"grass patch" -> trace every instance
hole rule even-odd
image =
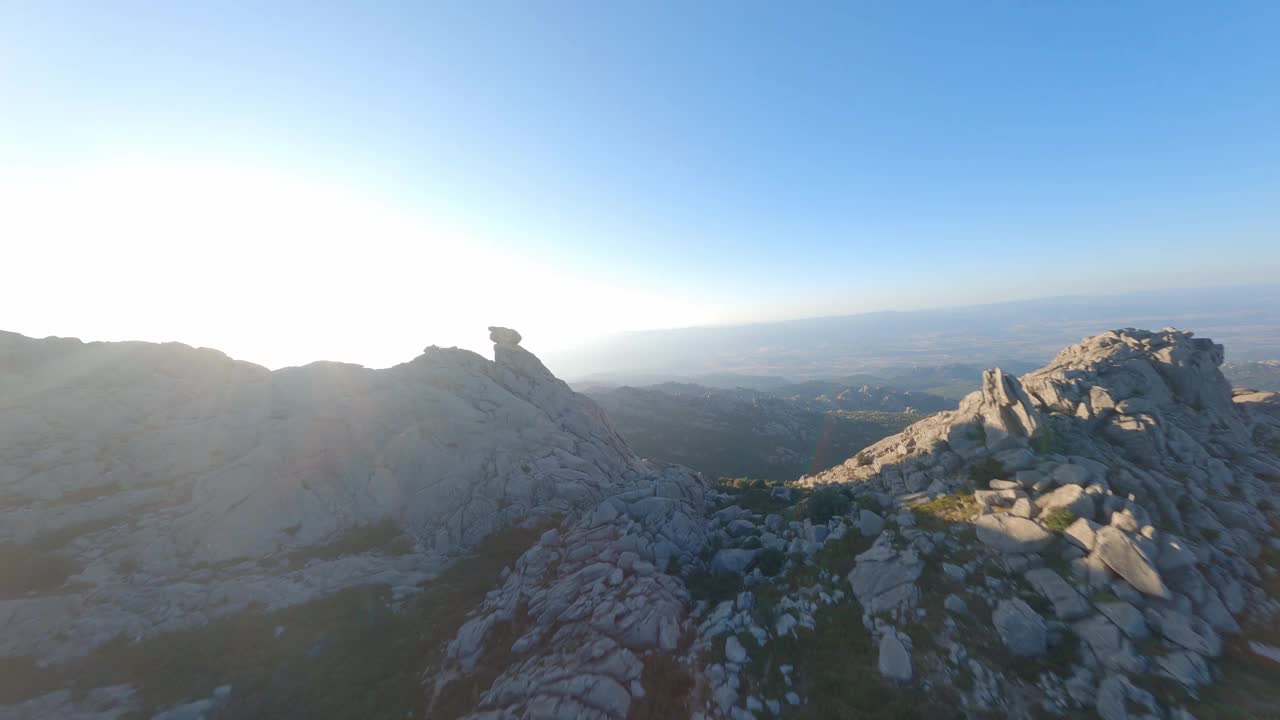
[[[918,526],[929,531],[939,531],[954,523],[969,521],[978,510],[978,503],[971,493],[955,493],[937,497],[925,503],[912,507],[911,511],[915,516]]]
[[[878,650],[861,622],[861,609],[855,601],[848,600],[839,604],[821,607],[815,614],[817,630],[798,629],[795,636],[777,638],[763,648],[753,648],[750,661],[743,674],[745,692],[764,698],[781,699],[792,688],[806,699],[806,704],[793,707],[784,704],[782,714],[784,718],[857,718],[865,720],[885,720],[905,718],[936,718],[942,720],[964,717],[954,692],[949,688],[936,688],[929,695],[916,688],[897,687],[883,680],[877,669]],[[793,665],[793,688],[786,687],[780,668],[784,664]]]
[[[454,564],[398,612],[390,606],[390,588],[381,585],[350,588],[313,601],[270,612],[251,610],[217,619],[199,629],[168,633],[137,642],[118,637],[82,659],[40,669],[28,658],[0,660],[0,703],[18,702],[56,689],[69,688],[76,694],[105,685],[127,683],[136,686],[144,717],[170,706],[208,696],[214,687],[230,683],[234,689],[229,704],[218,713],[219,720],[271,717],[380,718],[425,718],[427,697],[421,679],[423,671],[440,663],[443,647],[493,584],[495,577],[537,539],[540,530],[508,529],[494,534],[477,548],[475,554]],[[274,635],[277,626],[285,628],[281,636]]]
[[[1077,520],[1077,516],[1066,507],[1055,507],[1048,511],[1040,522],[1049,530],[1060,533]]]

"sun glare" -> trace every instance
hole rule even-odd
[[[565,273],[541,261],[500,252],[462,228],[452,228],[324,182],[263,169],[223,165],[132,162],[0,188],[12,209],[0,218],[0,232],[13,246],[8,252],[25,271],[4,286],[5,305],[39,303],[17,330],[34,335],[59,334],[95,339],[173,340],[220,348],[234,356],[276,367],[330,358],[380,366],[408,360],[428,343],[486,348],[485,325],[496,323],[520,327],[534,347],[555,349],[614,327],[651,327],[689,323],[690,307],[682,301]]]

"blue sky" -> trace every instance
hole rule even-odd
[[[394,362],[427,342],[483,346],[483,324],[504,309],[558,346],[603,330],[923,307],[1068,293],[1274,280],[1280,265],[1280,5],[1273,3],[1092,2],[780,3],[242,3],[11,2],[0,5],[0,188],[0,202],[77,211],[85,196],[137,187],[138,213],[160,192],[189,217],[216,217],[240,207],[218,205],[224,187],[288,188],[280,213],[316,212],[315,225],[334,228],[321,197],[343,197],[362,212],[447,229],[423,252],[409,229],[393,244],[355,232],[325,239],[328,261],[291,286],[315,248],[283,218],[264,216],[273,233],[225,225],[243,259],[267,249],[254,280],[241,283],[230,260],[218,275],[192,278],[222,246],[218,234],[157,225],[145,246],[126,212],[46,231],[36,214],[0,233],[24,248],[30,287],[11,290],[0,326],[26,333],[221,343],[234,354],[269,364],[303,361],[308,353],[372,364]],[[86,318],[84,303],[26,311],[12,301],[55,273],[89,243],[102,270],[76,278],[102,312]],[[137,285],[179,270],[187,275],[163,288],[171,317],[147,324],[144,295],[114,306],[110,275]],[[427,300],[359,336],[335,328],[382,308],[413,305],[417,296]],[[320,306],[286,348],[270,329]],[[188,298],[231,285],[244,302]],[[103,245],[128,248],[118,268]],[[281,316],[253,309],[271,303],[293,308]],[[270,317],[251,337],[235,330]],[[201,319],[222,314],[220,327],[204,328]],[[33,176],[49,196],[32,199]]]

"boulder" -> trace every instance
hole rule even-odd
[[[1183,685],[1192,689],[1206,684],[1213,680],[1208,665],[1202,656],[1188,651],[1177,651],[1156,657],[1156,662],[1159,668],[1167,675]]]
[[[885,522],[883,518],[878,514],[869,510],[864,509],[859,512],[859,523],[860,531],[863,537],[877,537],[883,530]]]
[[[748,659],[748,655],[744,647],[735,635],[731,635],[726,639],[724,650],[726,660],[735,664],[742,665],[746,663]]]
[[[1164,599],[1171,599],[1171,594],[1152,561],[1129,536],[1122,531],[1112,526],[1105,526],[1097,530],[1097,540],[1093,553],[1135,589],[1145,594]]]
[[[999,636],[1006,647],[1016,655],[1032,657],[1044,655],[1047,650],[1048,631],[1043,618],[1022,600],[1015,598],[1001,600],[992,614],[992,621]]]
[[[1092,614],[1092,608],[1087,600],[1074,589],[1056,571],[1046,568],[1027,571],[1024,577],[1038,592],[1052,603],[1057,618],[1061,620],[1074,620]]]
[[[495,326],[491,326],[488,328],[490,335],[490,340],[496,344],[503,345],[514,346],[519,345],[522,339],[521,334],[513,329]]]
[[[1088,518],[1080,517],[1063,531],[1064,537],[1070,542],[1087,552],[1093,550],[1096,542],[1096,532],[1101,526]]]
[[[896,631],[891,629],[882,636],[879,645],[878,667],[882,676],[894,682],[909,682],[912,677],[911,655]]]
[[[1045,494],[1035,500],[1035,504],[1042,514],[1058,508],[1064,508],[1078,518],[1093,519],[1095,509],[1093,496],[1085,492],[1085,488],[1076,484],[1068,484],[1059,487],[1053,491]]]
[[[1030,519],[1015,517],[1005,514],[987,514],[979,517],[976,522],[978,539],[988,546],[1005,553],[1032,553],[1039,552],[1053,540],[1053,534]]]
[[[1096,608],[1122,632],[1132,640],[1144,640],[1150,636],[1150,631],[1142,612],[1130,603],[1119,601],[1098,604]]]
[[[1161,610],[1157,609],[1149,609],[1146,614],[1149,621],[1161,635],[1171,642],[1188,650],[1210,657],[1216,657],[1221,654],[1223,645],[1221,638],[1215,630],[1198,617],[1169,608]]]
[[[871,548],[855,558],[855,568],[847,575],[851,588],[865,612],[873,614],[903,606],[913,606],[918,598],[918,590],[914,584],[923,570],[923,562],[913,549],[897,550],[887,543],[879,542]]]
[[[1160,705],[1150,693],[1134,685],[1124,676],[1112,674],[1105,677],[1098,688],[1095,709],[1102,720],[1142,720],[1153,717],[1161,717]]]
[[[1105,617],[1098,614],[1072,624],[1072,630],[1100,665],[1108,669],[1131,673],[1144,673],[1150,668],[1146,658],[1137,652],[1133,643],[1123,635],[1119,628]]]
[[[1076,485],[1083,487],[1089,485],[1093,479],[1093,474],[1088,468],[1081,465],[1071,464],[1065,464],[1055,467],[1051,478],[1061,486]]]
[[[710,565],[711,572],[715,574],[728,575],[728,574],[739,575],[745,574],[754,563],[761,551],[757,549],[726,548],[718,551],[712,558]]]
[[[962,598],[955,594],[948,594],[944,600],[944,608],[950,613],[963,615],[968,614],[969,610],[967,604]]]
[[[954,582],[963,582],[967,576],[967,571],[962,567],[951,563],[943,562],[942,567],[944,575],[950,580]]]

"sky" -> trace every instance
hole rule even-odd
[[[325,358],[381,367],[409,360],[430,343],[488,351],[486,325],[516,326],[534,351],[561,350],[608,332],[991,302],[1040,296],[1269,282],[1280,275],[1280,5],[1273,2],[642,2],[66,2],[0,1],[0,245],[6,271],[0,285],[0,330],[98,340],[177,340],[277,368]]]

